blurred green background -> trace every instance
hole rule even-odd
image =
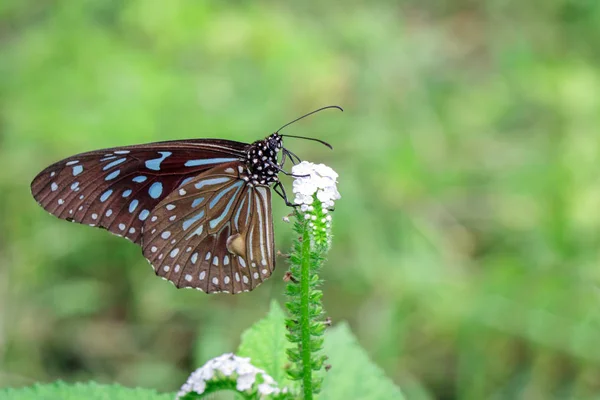
[[[285,144],[304,159],[329,164],[338,171],[342,200],[336,204],[333,247],[325,270],[325,306],[333,321],[348,320],[367,352],[411,399],[593,398],[600,389],[600,3],[596,0],[337,2],[308,1],[295,3],[235,1],[153,0],[3,0],[0,11],[0,386],[18,386],[54,379],[112,381],[176,391],[191,370],[213,356],[236,349],[241,332],[266,313],[271,298],[283,300],[283,259],[272,279],[252,293],[237,296],[213,295],[178,289],[156,277],[136,246],[99,230],[58,220],[36,206],[28,187],[36,173],[56,160],[92,149],[172,139],[214,137],[252,142],[304,113],[325,105],[340,104],[346,113],[328,111],[286,128],[288,134],[316,136],[334,144],[335,152],[311,142],[289,139]],[[277,199],[274,208],[278,250],[287,251],[292,228],[280,220],[289,210]]]

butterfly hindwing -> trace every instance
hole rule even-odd
[[[74,156],[53,164],[36,176],[31,185],[32,194],[38,203],[49,212],[57,217],[88,225],[102,227],[117,235],[125,237],[136,243],[140,243],[142,225],[156,205],[170,193],[197,175],[219,164],[238,160],[244,158],[246,145],[238,142],[219,140],[191,140],[165,142],[95,151]]]
[[[142,247],[145,256],[153,266],[157,274],[173,282],[178,287],[191,287],[200,289],[208,293],[217,292],[237,293],[252,290],[270,276],[275,266],[273,228],[271,213],[271,193],[267,186],[253,185],[239,178],[244,168],[241,163],[226,163],[199,175],[165,198],[151,213],[143,228]]]

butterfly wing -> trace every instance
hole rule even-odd
[[[53,164],[36,176],[31,185],[32,194],[38,203],[49,212],[57,217],[79,223],[102,227],[119,236],[123,236],[136,243],[140,243],[142,225],[154,207],[170,193],[197,175],[219,164],[245,159],[247,144],[232,141],[213,139],[197,139],[182,141],[171,141],[102,150],[79,154]]]
[[[252,185],[241,179],[239,175],[244,169],[241,163],[230,163],[218,166],[200,175],[166,197],[151,213],[143,228],[142,246],[144,255],[153,266],[157,274],[171,281],[178,287],[197,288],[207,293],[220,292],[238,293],[252,290],[270,276],[275,267],[273,223],[271,212],[271,193],[268,186]]]

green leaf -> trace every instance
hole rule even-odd
[[[175,393],[159,393],[154,390],[137,388],[128,388],[116,385],[104,385],[93,382],[85,383],[68,384],[62,381],[58,381],[50,384],[38,384],[28,387],[14,389],[10,388],[6,389],[0,389],[0,399],[5,400],[36,400],[40,399],[49,400],[78,400],[82,399],[91,400],[103,400],[107,399],[116,400],[171,400],[175,397]]]
[[[390,379],[386,377],[381,369],[370,361],[369,357],[357,342],[346,323],[342,323],[327,331],[324,352],[329,356],[328,363],[333,366],[327,373],[323,382],[321,398],[331,400],[343,400],[347,399],[360,400],[391,400],[404,398],[400,390]]]
[[[242,334],[241,343],[237,355],[244,357],[250,357],[252,364],[266,371],[278,383],[279,387],[291,386],[291,384],[287,379],[284,367],[288,362],[286,354],[286,349],[289,345],[286,339],[287,331],[285,327],[285,315],[282,309],[276,301],[272,301],[270,310],[267,316],[256,323]]]

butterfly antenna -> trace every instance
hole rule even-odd
[[[343,109],[339,106],[333,105],[331,106],[326,106],[313,111],[306,114],[284,125],[276,131],[276,133],[288,126],[304,118],[321,111],[328,109],[337,109],[343,112]],[[328,143],[324,141],[319,139],[300,136],[290,135],[279,135],[285,137],[298,138],[308,140],[316,141],[332,149],[334,148]]]

